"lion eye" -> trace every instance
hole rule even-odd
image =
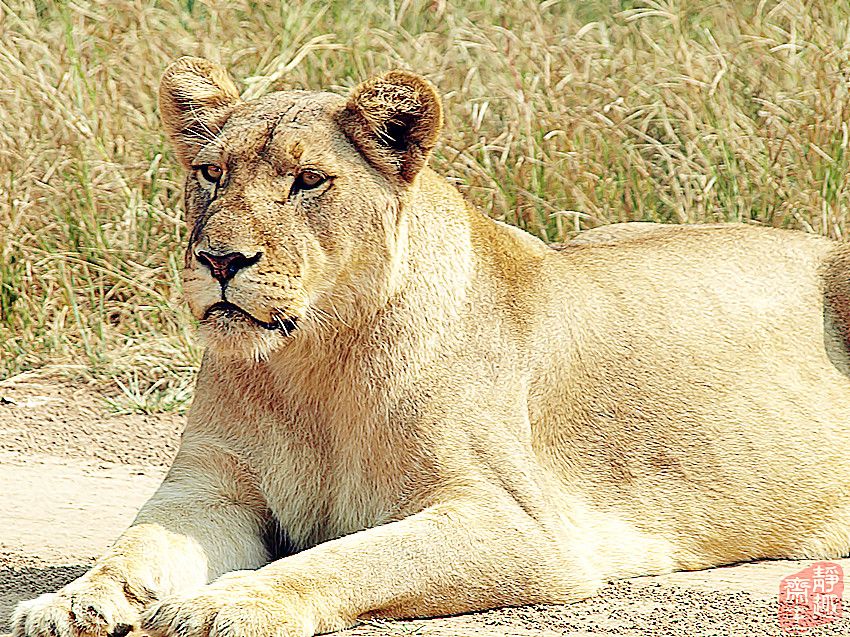
[[[305,170],[299,174],[296,178],[294,186],[296,190],[305,190],[315,188],[325,182],[327,178],[324,174],[314,170]]]
[[[220,166],[213,164],[200,165],[199,170],[203,178],[210,183],[217,184],[223,175],[223,170]]]

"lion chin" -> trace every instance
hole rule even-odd
[[[297,318],[281,318],[272,323],[261,321],[238,306],[225,302],[218,302],[207,308],[200,322],[199,335],[205,346],[214,350],[216,354],[232,358],[247,359],[258,362],[267,360],[272,352],[294,337],[297,326]]]

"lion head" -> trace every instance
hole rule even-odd
[[[272,93],[255,100],[243,101],[225,69],[204,59],[183,57],[167,68],[160,85],[161,118],[180,161],[188,172],[185,185],[186,219],[190,229],[184,269],[184,294],[208,345],[224,353],[261,359],[333,317],[343,321],[355,320],[364,313],[362,305],[392,294],[393,266],[404,247],[403,212],[407,199],[439,135],[443,120],[439,98],[428,81],[409,72],[393,71],[357,86],[347,99],[331,93],[292,90]]]

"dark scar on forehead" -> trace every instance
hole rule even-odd
[[[306,124],[300,124],[297,122],[299,115],[303,112],[313,110],[307,105],[299,105],[295,103],[287,107],[273,122],[269,122],[267,137],[259,153],[262,157],[266,154],[273,141],[275,132],[281,123],[287,120],[290,125],[300,128],[306,128]]]
[[[267,135],[264,143],[258,154],[261,156],[266,156],[268,149],[273,142],[274,134],[277,128],[286,116],[295,108],[296,104],[292,104],[284,110],[273,122],[269,121]]]

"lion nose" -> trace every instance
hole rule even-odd
[[[260,258],[263,253],[259,252],[250,257],[240,252],[232,252],[224,254],[217,254],[207,251],[201,251],[197,253],[197,258],[200,263],[208,267],[213,277],[222,283],[229,281],[240,270],[255,264]]]

